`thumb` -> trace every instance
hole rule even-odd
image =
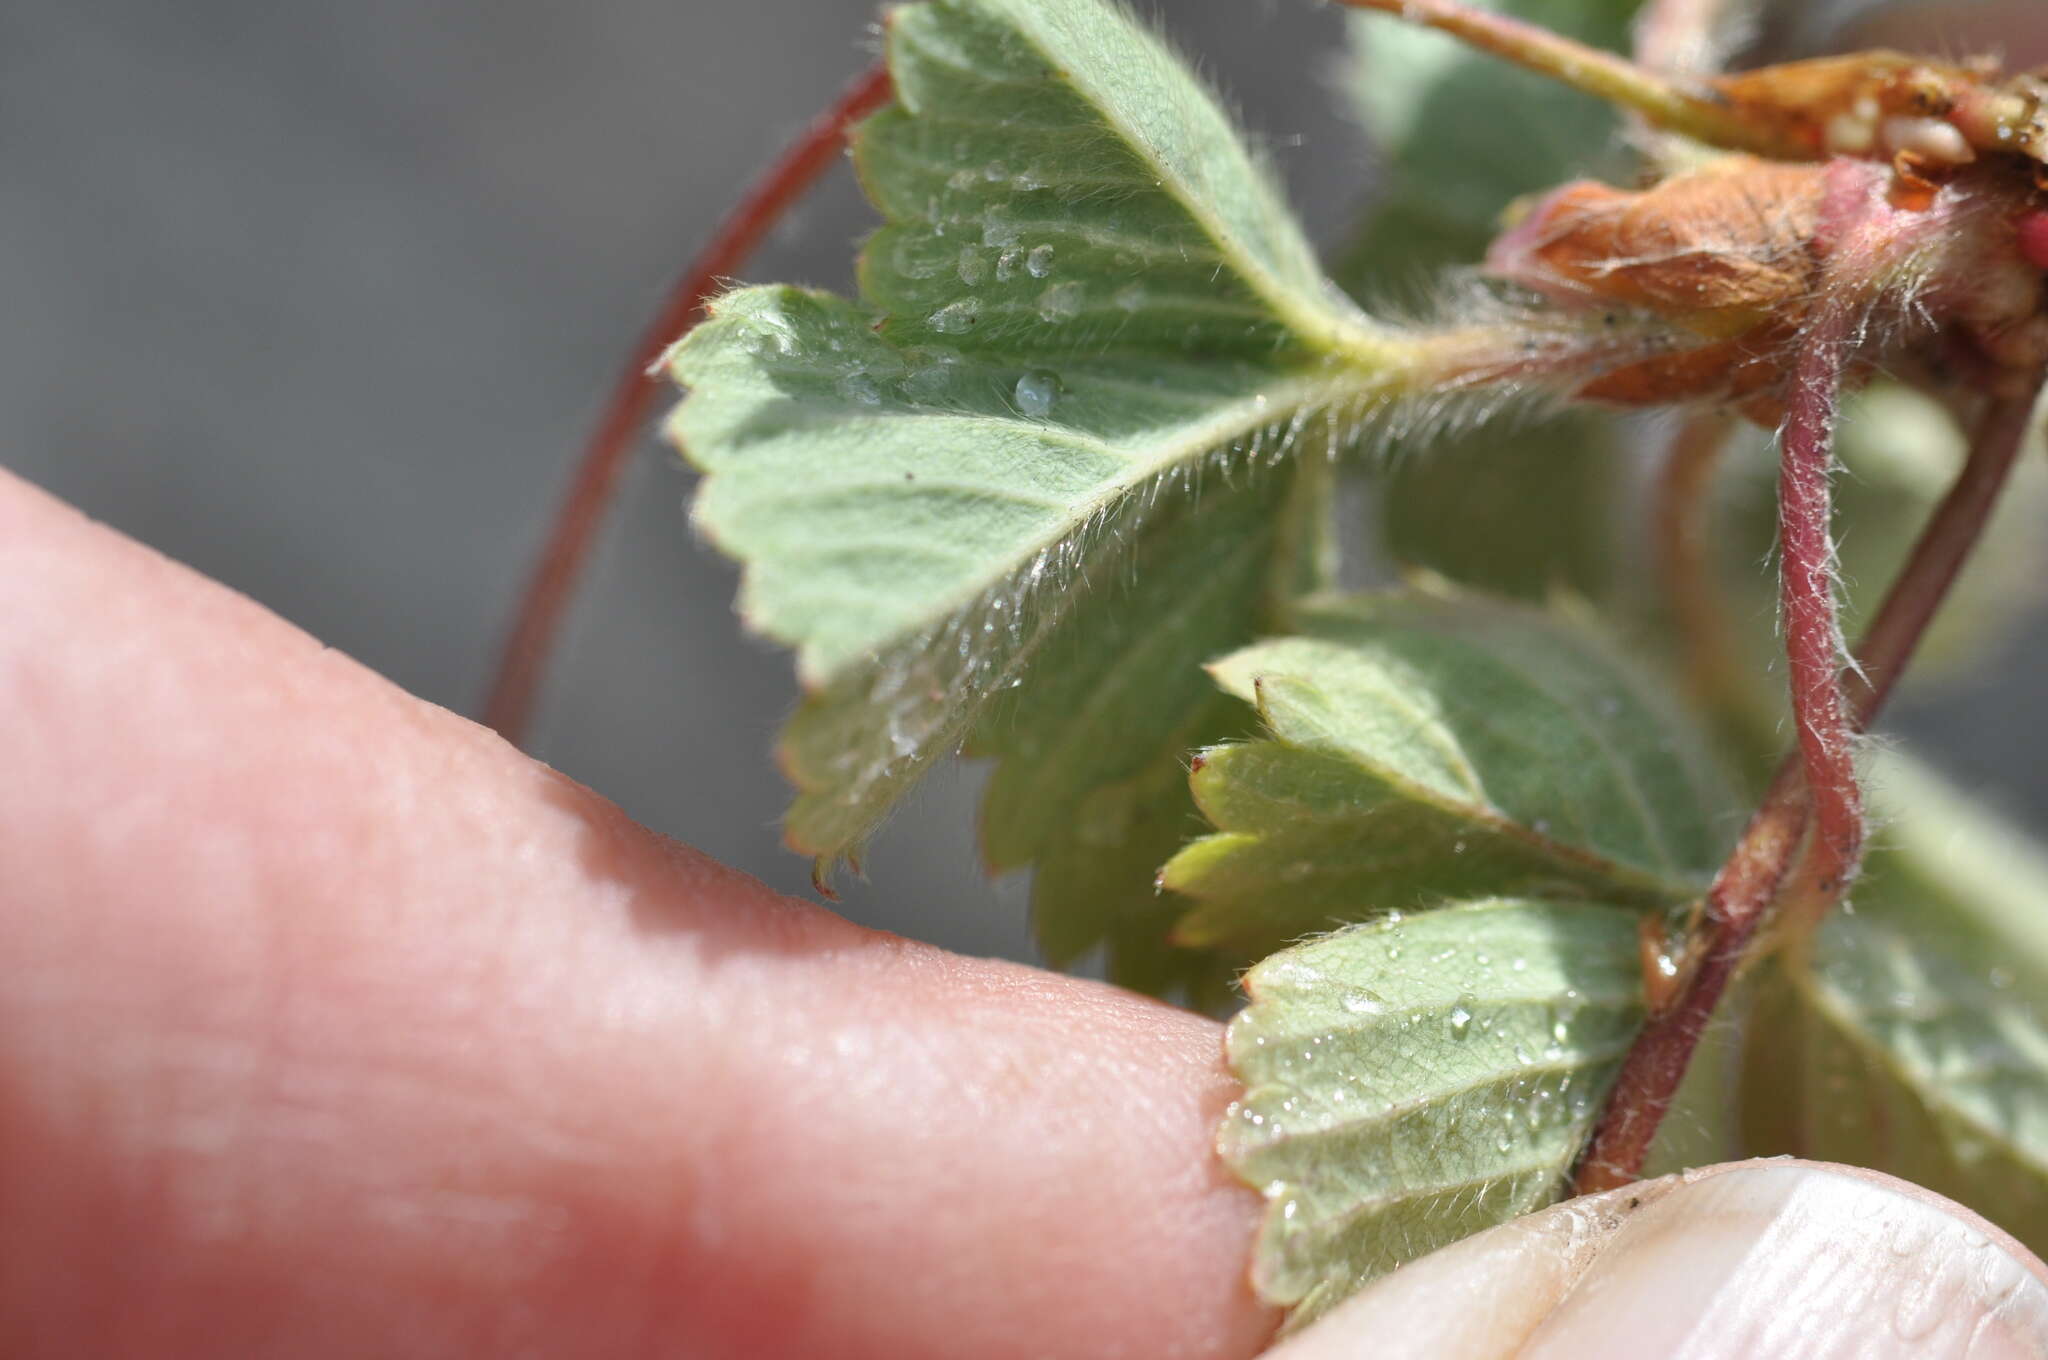
[[[2048,1354],[2048,1269],[2014,1239],[1963,1207],[1895,1178],[1853,1168],[1781,1159],[1712,1167],[1571,1201],[1468,1239],[1386,1277],[1271,1354],[1274,1360],[1400,1359],[1493,1360],[1497,1357],[1799,1357],[1971,1357]]]

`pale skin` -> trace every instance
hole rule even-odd
[[[1211,1130],[1233,1093],[1215,1023],[1094,983],[947,953],[853,926],[635,826],[609,804],[459,717],[413,698],[236,596],[0,473],[0,1354],[15,1356],[1249,1356],[1269,1340],[1277,1317],[1250,1295],[1243,1269],[1261,1203],[1214,1160]],[[1772,1281],[1811,1284],[1814,1259],[1877,1299],[1956,1270],[2012,1286],[1942,1313],[1984,1323],[1958,1336],[2048,1347],[2048,1279],[2029,1255],[1963,1211],[1885,1183],[1785,1163],[1647,1191],[1644,1205],[1567,1250],[1542,1225],[1514,1225],[1401,1275],[1294,1341],[1295,1355],[1396,1355],[1427,1318],[1493,1318],[1464,1352],[1437,1338],[1416,1353],[1630,1355],[1652,1323],[1713,1355],[1731,1298],[1751,1312],[1798,1307]],[[1924,1250],[1857,1257],[1854,1235],[1888,1211],[1924,1226]],[[1841,1343],[1883,1342],[1884,1309],[1817,1311]],[[1793,1217],[1841,1251],[1783,1245]],[[1702,1279],[1723,1281],[1716,1315],[1702,1304]]]

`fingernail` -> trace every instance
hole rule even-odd
[[[1625,1219],[1563,1297],[1513,1353],[1533,1357],[1644,1356],[1847,1357],[2040,1355],[2048,1344],[2048,1287],[1999,1240],[1940,1204],[1895,1185],[1806,1165],[1756,1165],[1686,1182]]]

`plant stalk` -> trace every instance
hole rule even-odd
[[[1814,812],[1797,754],[1786,759],[1711,888],[1690,954],[1699,961],[1681,994],[1667,1011],[1651,1019],[1628,1053],[1573,1179],[1576,1193],[1591,1193],[1628,1183],[1636,1177],[1709,1019],[1749,951],[1749,945],[1790,875]],[[2020,449],[2045,375],[2037,370],[2025,387],[2026,395],[1999,396],[1987,407],[1975,430],[1967,464],[1927,523],[1858,648],[1859,670],[1847,686],[1848,719],[1858,731],[1867,727],[1881,709],[1984,529]],[[1812,899],[1815,916],[1833,897],[1819,893]]]

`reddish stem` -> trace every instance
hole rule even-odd
[[[1815,829],[1809,864],[1821,891],[1831,891],[1853,878],[1860,859],[1863,834],[1862,801],[1854,764],[1853,731],[1845,709],[1841,680],[1842,642],[1835,604],[1830,485],[1834,428],[1854,314],[1848,302],[1829,302],[1802,334],[1789,389],[1779,459],[1780,595],[1790,679],[1790,703]]]
[[[554,518],[539,559],[520,598],[484,709],[484,722],[516,745],[524,737],[542,676],[568,604],[638,435],[663,387],[648,370],[693,323],[700,308],[743,263],[789,207],[837,159],[851,125],[889,100],[892,85],[885,65],[868,69],[819,115],[750,188],[671,289],[630,354],[591,433]]]
[[[1673,1007],[1652,1018],[1627,1055],[1575,1177],[1575,1191],[1587,1194],[1625,1184],[1637,1175],[1713,1010],[1743,961],[1759,925],[1787,879],[1812,817],[1800,759],[1787,759],[1709,891],[1700,933],[1690,950],[1699,963]],[[1858,649],[1861,674],[1848,686],[1849,721],[1860,731],[1878,714],[1980,536],[2022,445],[2044,374],[2035,372],[2022,395],[1997,398],[1974,433],[1968,462],[1916,542]],[[1815,895],[1815,916],[1832,902],[1832,895]]]

